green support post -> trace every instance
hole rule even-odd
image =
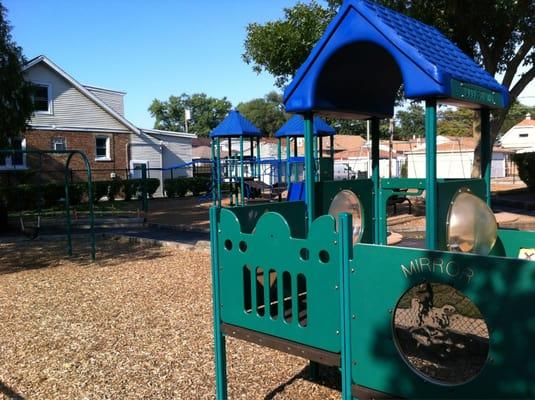
[[[66,221],[67,229],[67,245],[68,255],[71,256],[73,255],[72,248],[72,231],[71,224],[72,224],[70,212],[70,205],[69,182],[69,171],[67,166],[65,169],[65,175],[64,179],[65,189],[64,187],[65,195]]]
[[[227,400],[227,384],[226,361],[226,347],[225,338],[221,331],[220,298],[220,276],[219,278],[220,268],[219,263],[217,225],[217,208],[211,206],[210,211],[210,234],[212,274],[213,310],[215,361],[216,385],[216,400]]]
[[[312,120],[313,116],[312,114],[304,114],[304,124],[305,156],[305,177],[306,193],[307,211],[308,227],[310,228],[314,220],[315,203],[314,200],[314,177],[315,173],[314,169],[313,148],[313,124]]]
[[[371,121],[371,131],[372,141],[371,145],[372,165],[372,178],[374,194],[374,244],[382,244],[383,240],[381,234],[384,215],[386,214],[386,210],[382,210],[379,196],[380,192],[379,153],[379,138],[380,134],[379,127],[379,119],[374,117]]]
[[[319,164],[318,161],[318,136],[314,136],[313,139],[313,149],[315,170],[315,175],[314,177],[316,182],[318,179]]]
[[[297,182],[299,181],[299,167],[297,163],[294,163],[294,181]],[[296,137],[294,137],[294,158],[296,158],[297,160],[298,154],[298,138]]]
[[[286,138],[286,181],[288,189],[291,181],[291,168],[290,161],[291,155],[290,142],[290,138],[288,135]]]
[[[277,147],[277,155],[278,159],[277,168],[277,174],[278,192],[278,196],[279,202],[282,201],[281,185],[281,181],[282,173],[281,175],[282,157],[282,147],[281,138],[278,138]]]
[[[243,152],[244,148],[243,143],[243,136],[240,136],[240,188],[241,204],[243,207],[244,203],[244,194],[245,196],[244,189],[244,173],[243,156]]]
[[[333,161],[334,159],[334,135],[331,135],[330,138],[330,157]]]
[[[217,153],[216,160],[216,175],[217,195],[217,199],[219,207],[221,207],[222,203],[221,192],[221,178],[222,180],[221,171],[221,151],[220,140],[218,137],[216,140],[216,155]]]
[[[351,350],[351,323],[352,319],[351,310],[350,275],[350,259],[352,256],[352,219],[350,214],[342,212],[339,216],[339,244],[340,266],[340,308],[341,312],[340,325],[341,351],[342,400],[352,400],[352,375],[351,371],[352,367]]]
[[[215,179],[216,181],[217,177],[215,173],[215,164],[216,160],[215,155],[215,140],[211,139],[210,143],[211,157],[211,177],[212,183],[211,181],[212,199],[212,205],[215,206],[216,204],[216,184]]]
[[[492,143],[490,125],[490,113],[489,109],[480,109],[481,127],[481,165],[481,176],[485,182],[486,188],[486,201],[489,208],[491,204],[491,174],[492,152]]]
[[[434,251],[438,247],[437,238],[437,188],[436,153],[437,149],[436,144],[437,118],[436,120],[436,98],[430,100],[426,100],[425,125],[426,153],[426,242],[426,247]]]
[[[233,168],[231,155],[232,155],[231,149],[232,145],[232,142],[230,136],[228,139],[228,147],[227,168],[227,175],[229,180],[229,184],[231,192],[230,201],[230,206],[234,205],[235,188],[235,184],[233,178]],[[237,193],[236,195],[236,201],[235,203],[237,206],[238,202]]]
[[[148,209],[148,200],[147,179],[147,172],[146,165],[142,163],[141,167],[142,183],[142,209],[144,213],[144,219],[148,218],[147,217]]]

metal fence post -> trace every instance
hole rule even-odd
[[[142,183],[141,181],[142,197],[142,209],[145,215],[144,218],[148,217],[147,216],[148,208],[148,200],[147,179],[147,172],[146,165],[142,163],[141,167]]]

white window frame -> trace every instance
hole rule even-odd
[[[12,157],[8,154],[5,159],[5,164],[0,164],[0,170],[24,170],[28,169],[27,162],[27,154],[23,152],[23,157],[22,164],[20,165],[14,165],[12,162]],[[21,150],[26,150],[26,139],[24,138],[22,139],[21,140]],[[9,143],[11,143],[11,139],[9,139]],[[7,153],[2,153],[5,154]]]
[[[56,137],[52,139],[52,150],[57,151],[55,150],[59,150],[55,148],[57,144],[63,144],[64,149],[62,150],[67,150],[67,143],[66,138],[62,137]]]
[[[50,83],[38,82],[32,82],[33,86],[38,86],[47,87],[48,106],[48,110],[47,111],[39,110],[34,111],[35,114],[40,115],[53,115],[53,111],[52,90],[52,86]],[[32,95],[32,101],[34,101],[34,95]]]
[[[95,147],[95,161],[111,161],[111,137],[107,135],[98,135],[96,136],[95,137],[95,143],[94,141]],[[97,153],[97,140],[99,139],[106,139],[106,156],[98,156]]]

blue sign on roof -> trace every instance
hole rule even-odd
[[[291,118],[276,132],[275,137],[304,136],[304,118],[300,115],[295,115]],[[313,132],[315,136],[324,136],[333,135],[336,133],[334,128],[333,128],[328,124],[323,119],[318,116],[314,116],[313,121]]]
[[[460,103],[473,107],[501,108],[508,104],[508,90],[465,54],[439,31],[414,19],[367,0],[346,0],[320,40],[285,91],[284,102],[288,112],[300,113],[321,111],[326,114],[364,118],[372,116],[387,117],[392,115],[395,97],[402,83],[406,99],[438,98],[447,102]]]
[[[242,136],[247,137],[258,137],[262,135],[260,130],[250,121],[243,116],[236,110],[232,110],[222,122],[210,132],[210,137],[238,137]]]

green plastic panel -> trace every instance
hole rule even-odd
[[[363,209],[363,216],[364,228],[361,241],[364,243],[373,243],[373,183],[371,179],[359,179],[355,180],[343,180],[319,182],[315,182],[316,208],[316,216],[327,214],[332,200],[341,190],[350,190],[358,196]]]
[[[276,212],[282,215],[288,223],[290,227],[290,231],[293,237],[305,238],[306,234],[306,206],[305,202],[299,201],[293,202],[270,203],[232,207],[226,209],[234,214],[239,220],[242,232],[251,233],[259,219],[263,215],[268,212]]]
[[[217,228],[219,251],[221,303],[221,318],[224,322],[329,351],[340,352],[339,248],[334,218],[330,216],[323,216],[315,220],[306,239],[292,237],[287,220],[280,213],[268,212],[262,215],[251,233],[246,233],[240,230],[240,222],[233,211],[222,208]],[[297,301],[298,281],[306,281],[306,301],[302,302],[300,308]],[[263,281],[272,269],[271,282],[276,274],[277,284],[270,289],[268,285],[256,286],[259,280]],[[273,305],[276,318],[272,316],[272,310],[258,306],[263,304]],[[285,317],[290,311],[292,316],[291,321],[287,321]],[[263,275],[259,274],[257,268],[262,268]],[[285,275],[289,283],[284,285]],[[248,275],[243,272],[248,270],[252,272]],[[291,306],[287,300],[291,298]]]
[[[535,392],[535,315],[532,308],[535,303],[535,262],[497,257],[487,257],[465,254],[362,244],[356,244],[354,248],[354,257],[350,264],[353,269],[350,278],[352,325],[352,373],[353,383],[405,398],[535,398]],[[393,340],[392,315],[400,298],[409,288],[427,281],[451,285],[468,297],[480,310],[490,331],[490,347],[488,359],[480,374],[470,382],[457,386],[443,386],[428,382],[412,371],[399,354]]]
[[[320,181],[330,181],[334,179],[334,163],[332,158],[321,158],[317,161],[319,161],[319,175]]]
[[[514,258],[518,257],[521,249],[535,249],[535,231],[523,231],[504,229],[498,229],[498,236],[496,244],[493,249],[491,255],[504,256]],[[531,256],[534,261],[535,259],[535,254],[532,255],[533,251],[529,251],[527,256]]]
[[[455,179],[451,180],[439,179],[437,182],[438,224],[437,228],[438,234],[438,248],[442,250],[447,250],[446,236],[447,234],[447,220],[449,208],[452,200],[456,193],[462,188],[468,188],[475,195],[485,201],[485,181],[481,179]]]

